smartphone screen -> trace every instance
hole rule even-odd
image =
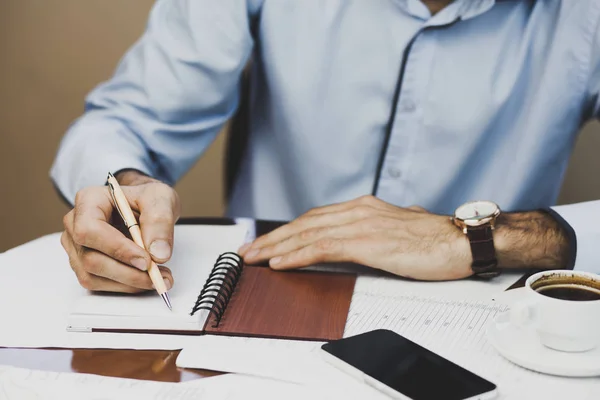
[[[321,349],[392,389],[414,400],[427,400],[431,399],[460,400],[473,398],[479,395],[495,391],[496,386],[492,383],[407,339],[389,330],[376,330],[362,334],[327,343]]]

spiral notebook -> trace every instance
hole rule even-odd
[[[311,271],[295,271],[279,272],[263,266],[246,266],[235,252],[246,240],[247,230],[244,226],[178,225],[175,231],[174,255],[166,265],[172,270],[175,282],[170,294],[173,310],[169,311],[155,291],[137,295],[108,294],[86,292],[77,302],[68,318],[67,330],[77,332],[117,332],[183,334],[203,334],[327,341],[342,338],[356,278],[355,274]]]

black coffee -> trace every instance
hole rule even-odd
[[[600,300],[600,290],[588,286],[577,284],[548,284],[550,285],[540,287],[535,290],[539,293],[549,297],[563,300],[582,301]]]
[[[549,274],[541,277],[532,283],[531,288],[541,294],[550,297],[563,300],[584,301],[600,300],[600,280],[593,279],[583,276],[572,276],[561,274]]]

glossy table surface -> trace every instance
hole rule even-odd
[[[100,349],[96,350],[38,349],[24,349],[0,348],[0,364],[24,368],[44,370],[58,372],[70,372],[87,373],[108,376],[147,380],[169,382],[180,382],[221,374],[217,372],[196,370],[186,370],[176,367],[175,361],[179,351],[119,350],[112,350]]]
[[[18,367],[60,372],[70,372],[87,373],[108,376],[169,382],[181,382],[219,374],[219,372],[176,368],[175,362],[179,351],[120,350],[94,349],[34,349],[0,348],[0,365],[9,365]],[[183,224],[234,224],[240,222],[222,218],[189,218],[179,221]],[[262,221],[251,221],[257,237],[279,226],[282,222]],[[530,271],[510,288],[522,286]],[[241,223],[248,223],[247,219]]]

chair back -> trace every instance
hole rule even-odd
[[[247,147],[249,132],[249,123],[250,119],[249,104],[250,93],[249,74],[250,67],[247,66],[241,76],[240,91],[240,99],[238,109],[230,121],[229,128],[227,132],[226,137],[224,160],[224,176],[225,180],[224,191],[224,198],[226,202],[229,202],[237,176],[239,172],[242,160]]]

